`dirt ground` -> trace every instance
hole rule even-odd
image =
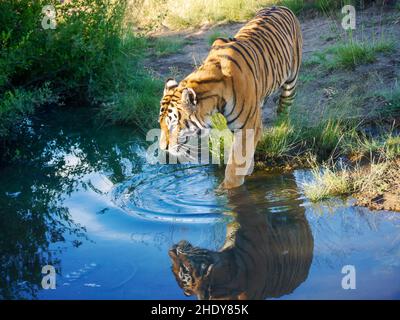
[[[383,120],[380,111],[385,105],[386,101],[375,94],[396,87],[400,74],[400,10],[386,9],[372,7],[362,11],[357,11],[356,22],[356,28],[351,35],[354,39],[371,42],[383,39],[393,40],[395,44],[395,51],[389,54],[379,54],[375,62],[358,66],[351,70],[342,69],[332,70],[321,65],[312,63],[312,60],[327,48],[348,38],[349,34],[341,27],[341,16],[328,16],[315,13],[308,13],[299,18],[302,28],[304,41],[303,50],[303,64],[300,74],[298,90],[295,104],[291,111],[306,124],[312,125],[328,117],[336,116],[359,119],[364,123],[372,123]],[[185,38],[187,43],[178,53],[156,59],[148,58],[143,64],[159,77],[164,78],[172,77],[178,80],[182,79],[196,67],[200,65],[210,49],[209,41],[210,35],[217,33],[227,36],[233,36],[245,23],[232,23],[209,26],[204,26],[199,30],[190,30],[178,32],[165,31],[154,36],[167,36]],[[375,194],[358,195],[358,205],[365,205],[375,209],[381,209],[400,210],[400,195],[397,191],[383,195]],[[264,126],[272,125],[276,115],[275,97],[271,96],[264,105],[263,112]],[[384,119],[389,123],[394,119]]]
[[[364,206],[374,210],[385,210],[396,211],[400,212],[400,158],[391,162],[389,166],[383,172],[383,177],[381,181],[382,188],[375,188],[374,190],[370,190],[370,188],[363,188],[367,190],[361,190],[361,192],[355,194],[354,196],[357,200],[356,205],[360,206]]]

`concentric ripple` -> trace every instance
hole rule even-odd
[[[202,223],[214,221],[220,217],[227,210],[225,197],[216,195],[215,190],[218,184],[214,175],[210,167],[204,166],[174,165],[154,167],[139,174],[126,181],[115,189],[113,194],[114,202],[130,214],[138,215],[144,218],[162,221],[169,221],[195,223]]]

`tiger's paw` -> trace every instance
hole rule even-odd
[[[225,180],[221,183],[217,189],[217,191],[220,190],[225,191],[227,190],[236,188],[240,186],[244,183],[244,177],[242,177],[232,180]]]

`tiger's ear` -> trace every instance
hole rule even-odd
[[[164,96],[168,91],[169,90],[177,87],[178,85],[177,81],[171,78],[168,78],[165,83],[164,90],[164,94],[163,92]]]
[[[193,112],[195,109],[197,104],[197,100],[195,91],[191,88],[184,88],[182,92],[182,103],[184,107],[188,109],[188,111]]]

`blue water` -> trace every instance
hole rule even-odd
[[[255,297],[262,299],[400,299],[400,215],[392,212],[372,212],[367,209],[352,206],[352,200],[335,200],[317,205],[311,204],[302,194],[301,183],[309,178],[309,171],[299,170],[293,173],[269,174],[258,172],[247,180],[245,186],[229,194],[216,194],[215,190],[223,177],[223,170],[217,167],[180,165],[152,165],[146,162],[145,145],[140,134],[124,127],[106,127],[93,120],[92,113],[78,109],[54,111],[33,121],[29,129],[30,138],[20,146],[21,159],[0,169],[0,297],[11,299],[26,298],[51,299],[196,299],[184,295],[171,270],[171,260],[168,253],[172,246],[183,239],[195,246],[217,252],[223,247],[228,231],[234,227],[237,243],[234,248],[243,259],[249,274],[257,274],[254,284],[249,288],[239,283],[245,275],[229,285],[236,290],[258,292]],[[41,285],[43,265],[53,265],[57,270],[56,289],[44,290]],[[356,289],[342,289],[342,268],[347,265],[354,266]],[[221,295],[228,295],[233,290],[223,287]]]

